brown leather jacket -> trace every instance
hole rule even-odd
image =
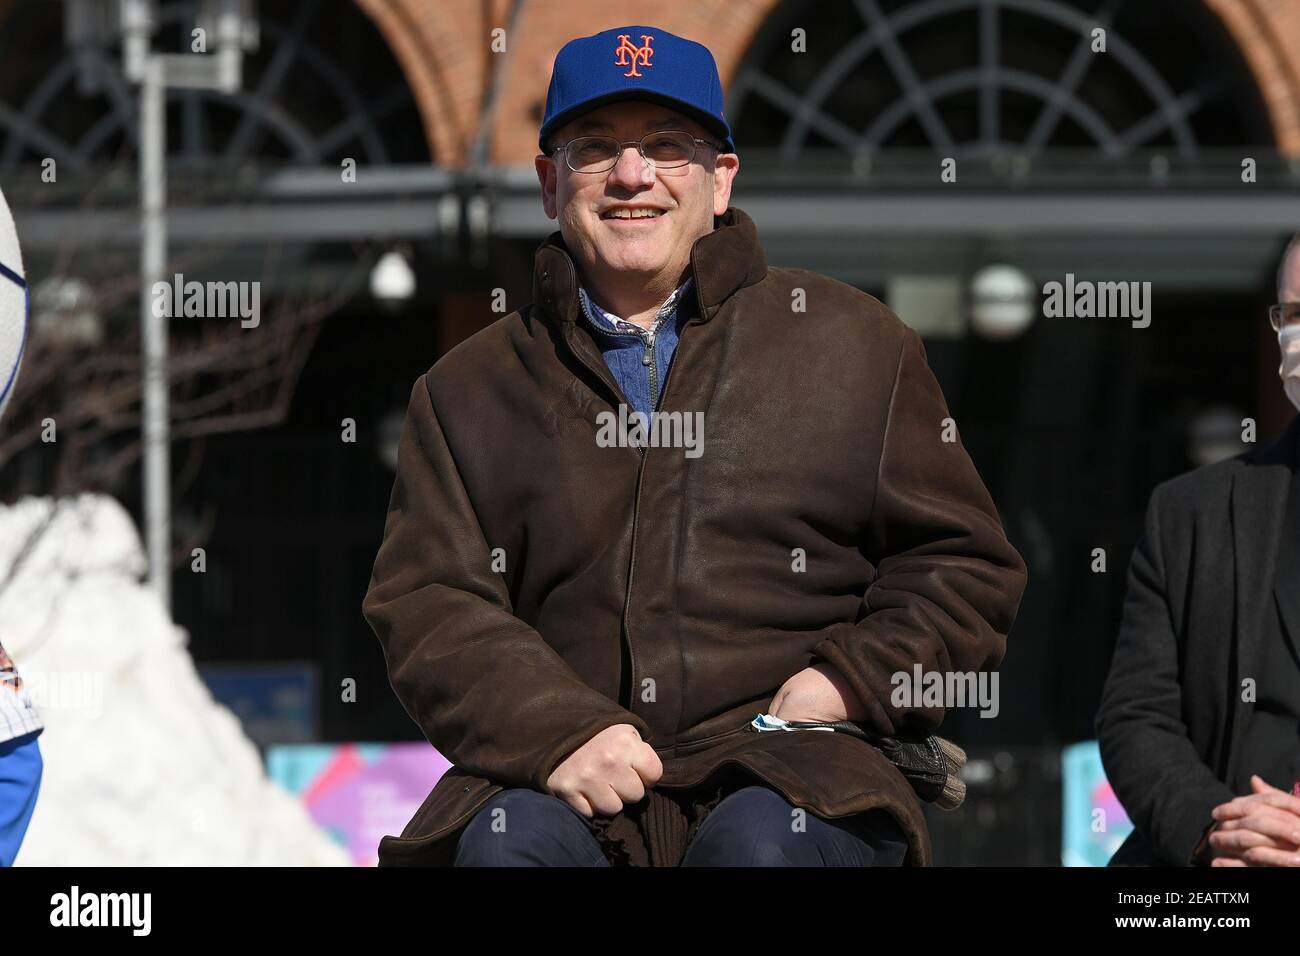
[[[842,671],[871,713],[866,723],[882,734],[936,728],[943,709],[891,705],[893,673],[991,670],[1000,663],[1026,581],[1025,564],[1005,536],[995,507],[961,443],[944,434],[948,411],[919,337],[877,300],[853,287],[805,270],[769,267],[751,218],[734,206],[691,248],[694,299],[658,410],[704,413],[703,453],[693,458],[681,447],[601,447],[598,416],[626,402],[579,316],[575,265],[556,231],[536,251],[532,302],[450,349],[412,388],[386,527],[362,610],[383,646],[393,689],[430,742],[453,763],[401,834],[381,841],[381,865],[448,864],[461,828],[502,787],[543,788],[555,765],[606,726],[631,723],[657,751],[665,770],[637,821],[644,843],[628,857],[666,866],[678,861],[688,834],[667,800],[729,773],[757,777],[797,805],[829,819],[886,807],[908,835],[913,865],[930,862],[929,839],[917,797],[897,769],[871,745],[841,732],[758,732],[749,726],[788,677],[820,660]]]

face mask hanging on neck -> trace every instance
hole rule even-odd
[[[1278,374],[1282,380],[1288,397],[1296,408],[1300,411],[1300,323],[1283,327],[1278,334],[1282,359]]]

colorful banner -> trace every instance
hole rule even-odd
[[[286,745],[269,748],[266,768],[271,779],[302,799],[314,821],[345,847],[357,866],[376,866],[379,840],[386,834],[398,835],[450,764],[427,742],[394,744]]]
[[[1063,805],[1062,836],[1062,864],[1066,866],[1105,866],[1110,858],[1132,831],[1133,826],[1106,778],[1097,741],[1085,741],[1064,748],[1062,752],[1062,783]]]

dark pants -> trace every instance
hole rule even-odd
[[[887,811],[873,810],[845,821],[823,819],[810,812],[795,814],[793,806],[774,790],[754,784],[727,795],[704,819],[686,851],[682,866],[901,866],[908,849],[906,838]],[[526,789],[506,789],[497,794],[476,814],[459,837],[455,866],[610,866],[583,816],[560,798]]]

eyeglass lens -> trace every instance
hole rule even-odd
[[[595,172],[613,168],[621,154],[622,145],[612,138],[601,136],[578,137],[569,143],[566,152],[569,166],[578,172]],[[671,168],[687,164],[693,157],[695,149],[694,138],[686,133],[665,131],[649,134],[640,141],[641,153],[657,168]]]

